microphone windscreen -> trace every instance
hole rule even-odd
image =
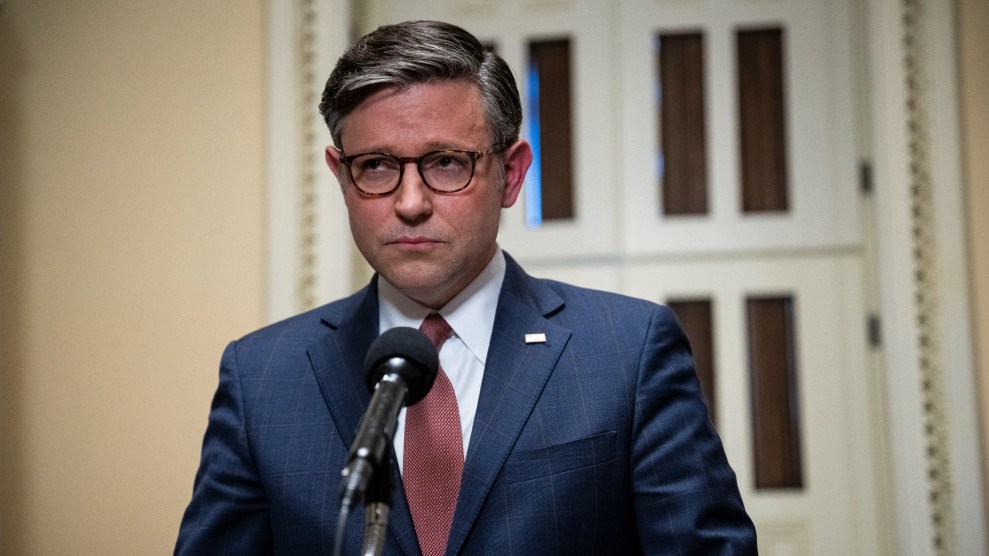
[[[425,397],[434,382],[439,365],[437,351],[426,335],[418,329],[409,327],[396,327],[385,331],[373,342],[366,355],[364,365],[366,382],[369,390],[373,392],[376,386],[387,371],[397,372],[404,380],[408,388],[405,405],[412,405]]]

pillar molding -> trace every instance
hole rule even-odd
[[[986,554],[977,414],[968,303],[958,112],[954,4],[947,0],[878,0],[870,3],[869,13],[872,144],[875,162],[878,252],[885,345],[886,403],[889,424],[891,478],[898,554]]]
[[[345,209],[337,184],[324,162],[324,150],[331,140],[317,109],[325,80],[339,55],[349,43],[350,3],[345,0],[291,0],[268,3],[268,159],[267,163],[268,199],[268,321],[275,321],[351,293],[353,260]]]

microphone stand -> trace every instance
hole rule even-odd
[[[384,457],[379,468],[372,474],[365,498],[365,518],[364,543],[361,552],[362,556],[378,556],[382,554],[386,533],[391,501],[392,479],[392,458]]]
[[[367,488],[364,494],[365,514],[364,539],[360,554],[364,556],[382,556],[391,502],[392,478],[392,458],[384,456],[379,468],[375,469],[368,466],[368,472],[364,476],[367,480]],[[342,556],[344,533],[350,510],[350,501],[342,504],[338,520],[333,552],[333,556]]]

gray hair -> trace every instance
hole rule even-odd
[[[519,138],[522,116],[521,104],[515,79],[507,63],[498,55],[484,48],[476,37],[458,26],[437,21],[411,21],[381,27],[361,38],[344,53],[327,80],[318,109],[330,131],[334,144],[340,148],[344,118],[366,98],[381,87],[391,85],[403,87],[439,79],[463,79],[478,85],[488,124],[492,133],[493,147],[506,148]]]

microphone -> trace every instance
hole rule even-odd
[[[399,412],[402,406],[413,405],[425,397],[434,382],[438,368],[438,354],[432,342],[418,329],[407,327],[398,327],[387,330],[373,342],[366,356],[364,364],[366,384],[373,395],[362,419],[347,458],[347,462],[342,472],[340,491],[342,499],[342,510],[348,511],[352,504],[363,498],[373,475],[387,460],[386,451],[394,436]]]

